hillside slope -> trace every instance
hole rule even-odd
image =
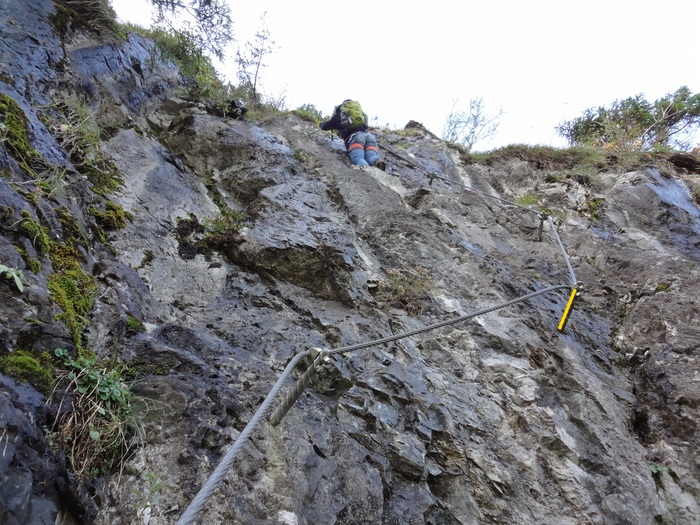
[[[352,169],[341,142],[292,113],[263,122],[221,119],[200,103],[177,96],[184,81],[172,64],[160,58],[153,44],[135,35],[108,44],[54,23],[55,8],[50,0],[9,1],[0,16],[0,263],[12,270],[0,282],[0,352],[4,363],[0,401],[0,522],[5,523],[175,524],[296,354],[314,347],[332,350],[411,332],[556,286],[562,287],[453,325],[332,356],[277,427],[263,420],[201,512],[198,523],[295,524],[696,524],[700,519],[699,408],[700,216],[698,175],[652,159],[620,173],[612,156],[594,177],[577,177],[576,164],[531,157],[525,147],[478,164],[415,125],[399,131],[376,130],[388,171]],[[135,413],[143,425],[142,442],[120,471],[71,472],[54,419],[63,408],[43,376],[27,374],[27,362],[58,369],[55,348],[121,366],[135,393],[149,401]],[[558,233],[582,292],[563,331],[556,330],[569,295],[571,277]],[[80,126],[87,123],[100,133],[87,143]],[[21,291],[14,278],[20,271],[25,281]],[[295,382],[287,379],[280,400]]]

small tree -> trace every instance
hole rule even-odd
[[[700,94],[693,95],[687,87],[683,86],[673,93],[656,100],[653,104],[648,102],[642,94],[613,102],[610,106],[586,109],[582,116],[570,121],[563,122],[555,129],[572,145],[592,145],[617,148],[624,150],[638,149],[649,150],[663,146],[674,146],[682,150],[687,150],[691,142],[691,138],[700,125]]]
[[[238,78],[241,83],[249,92],[252,100],[255,105],[261,103],[258,91],[258,82],[260,77],[261,69],[267,66],[263,63],[263,59],[275,49],[275,42],[271,40],[270,34],[269,30],[265,27],[265,20],[267,13],[264,13],[261,18],[261,25],[255,35],[253,42],[246,42],[242,51],[239,47],[236,56],[236,62],[238,65]]]
[[[458,100],[454,101],[452,110],[446,119],[442,134],[442,139],[454,143],[461,144],[469,152],[476,143],[491,137],[495,135],[500,124],[500,120],[503,114],[503,110],[499,109],[498,113],[494,115],[490,115],[486,114],[482,97],[470,99],[468,111],[458,109]]]
[[[223,60],[225,47],[233,40],[232,22],[229,4],[227,0],[150,0],[157,10],[154,22],[157,27],[182,33],[205,53],[210,53],[220,60]]]

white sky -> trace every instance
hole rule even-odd
[[[268,57],[258,85],[265,96],[278,100],[283,94],[288,110],[311,103],[327,116],[344,98],[358,99],[374,123],[400,129],[410,120],[418,121],[439,136],[455,98],[467,109],[470,98],[483,97],[486,113],[504,112],[497,135],[474,148],[481,151],[516,143],[566,146],[554,128],[563,121],[579,117],[586,108],[602,106],[641,93],[651,102],[685,85],[694,93],[700,92],[700,39],[697,27],[700,16],[700,0],[668,0],[646,4],[637,0],[588,0],[577,2],[562,0],[483,0],[478,3],[455,0],[347,2],[323,0],[230,0],[236,40],[219,72],[236,83],[235,49],[252,40],[266,12],[266,26],[278,48]],[[120,19],[149,26],[148,0],[111,0]]]

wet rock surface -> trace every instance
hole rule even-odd
[[[102,358],[114,358],[135,370],[134,392],[150,400],[143,444],[119,473],[102,474],[86,487],[76,484],[45,438],[52,404],[30,385],[0,375],[0,522],[11,523],[174,524],[259,406],[293,355],[312,347],[334,349],[396,335],[493,306],[546,287],[569,284],[569,272],[550,222],[540,223],[539,208],[548,209],[582,286],[565,331],[556,331],[569,291],[561,289],[443,328],[332,357],[277,427],[261,423],[200,515],[200,523],[391,524],[541,523],[546,524],[693,524],[699,521],[698,396],[700,211],[696,201],[698,174],[646,166],[629,173],[605,172],[584,185],[572,179],[552,180],[545,167],[515,157],[490,166],[475,164],[414,124],[408,132],[377,131],[388,172],[350,168],[341,143],[292,114],[257,123],[214,117],[195,104],[167,94],[180,81],[171,64],[150,60],[152,45],[135,37],[105,46],[88,36],[54,35],[48,20],[52,3],[31,0],[32,20],[19,15],[19,2],[9,2],[21,30],[2,25],[3,67],[0,90],[16,100],[27,116],[32,144],[45,159],[70,168],[73,183],[65,192],[32,198],[32,178],[8,150],[0,144],[0,263],[22,271],[28,281],[22,294],[9,280],[0,279],[0,349],[4,356],[21,349],[39,352],[75,346],[46,287],[54,264],[20,228],[22,212],[46,227],[50,239],[62,242],[72,234],[62,210],[69,210],[82,237],[80,263],[99,289],[83,333],[87,346]],[[30,80],[49,95],[63,84],[90,92],[98,120],[116,123],[100,146],[125,180],[109,199],[130,214],[122,227],[98,233],[90,206],[104,205],[36,115],[41,101],[27,94]],[[223,245],[207,246],[205,231],[224,208],[246,214],[242,228]],[[50,53],[68,53],[64,70],[36,62],[35,54],[50,44]],[[489,197],[515,201],[529,193],[540,200],[528,210]],[[18,36],[29,33],[40,43],[22,47]],[[36,273],[28,267],[33,259],[42,262]]]

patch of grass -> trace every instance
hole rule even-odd
[[[429,292],[432,286],[429,276],[426,270],[420,268],[414,271],[403,271],[392,269],[387,271],[387,280],[380,282],[375,292],[374,296],[378,303],[389,307],[403,309],[411,316],[424,310],[430,301]]]
[[[39,359],[30,352],[23,350],[17,350],[0,358],[0,371],[5,374],[25,382],[28,382],[38,390],[46,394],[50,393],[51,387],[53,380],[52,371],[42,364]]]
[[[56,349],[55,354],[60,361],[61,368],[58,372],[56,392],[62,392],[56,419],[51,430],[51,440],[65,452],[72,470],[78,478],[85,479],[120,466],[127,458],[144,433],[137,408],[141,401],[123,381],[120,369],[98,362],[93,354],[74,358],[64,349]]]
[[[173,29],[153,28],[146,28],[136,25],[123,25],[122,30],[138,34],[155,42],[160,53],[162,59],[171,60],[175,63],[180,71],[188,80],[186,91],[182,96],[195,99],[209,98],[223,104],[227,104],[234,97],[233,88],[221,81],[211,60],[197,44],[190,33]]]
[[[317,125],[324,120],[323,114],[312,104],[305,104],[290,112],[307,121]]]
[[[69,209],[64,206],[57,209],[59,219],[62,229],[62,235],[65,240],[75,245],[80,245],[87,248],[88,244],[87,238],[76,218],[72,215]]]
[[[545,146],[534,146],[519,144],[515,144],[484,153],[471,153],[471,162],[493,166],[512,160],[519,160],[531,163],[537,169],[551,172],[545,182],[553,182],[565,179],[571,179],[585,185],[590,184],[599,173],[606,171],[623,172],[642,169],[651,166],[663,169],[668,165],[667,154],[636,151],[614,151],[602,147],[590,146],[576,146],[562,149]]]
[[[262,122],[284,115],[285,111],[273,104],[258,103],[251,106],[246,114],[246,119]]]
[[[56,0],[56,12],[49,18],[59,33],[64,33],[73,28],[79,28],[86,29],[104,37],[117,34],[116,13],[113,9],[109,0]]]
[[[64,99],[43,110],[42,119],[47,128],[69,155],[73,164],[79,172],[86,176],[92,185],[94,192],[105,197],[120,190],[124,183],[124,178],[114,164],[102,151],[101,131],[87,102],[75,97],[64,97]]]
[[[539,197],[535,194],[531,192],[528,192],[516,198],[515,202],[522,206],[526,206],[535,205],[539,203]]]

